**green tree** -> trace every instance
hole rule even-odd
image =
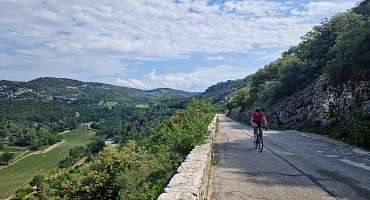
[[[15,157],[14,154],[14,153],[9,152],[5,152],[1,154],[0,157],[0,162],[4,164],[9,164],[10,161]]]
[[[336,43],[332,48],[330,52],[332,58],[329,62],[327,72],[332,80],[336,82],[344,82],[350,80],[367,80],[370,75],[369,63],[370,61],[370,23],[362,21],[359,15],[353,14],[349,14],[352,18],[351,23],[343,24],[343,31],[339,33]]]
[[[6,148],[5,147],[4,140],[2,139],[0,139],[0,149]]]
[[[89,143],[87,148],[89,151],[90,152],[94,154],[95,154],[102,150],[105,146],[105,142],[102,140],[99,140]]]
[[[73,158],[72,159],[76,160],[77,159],[81,158],[84,152],[84,148],[83,146],[80,146],[72,148],[69,150],[69,156]]]
[[[370,0],[365,0],[361,2],[357,7],[353,8],[353,11],[358,14],[361,14],[364,18],[364,20],[368,20],[370,13]]]
[[[29,184],[33,187],[35,187],[37,191],[41,191],[43,188],[43,182],[45,178],[45,177],[41,175],[38,175],[34,177],[33,178]]]

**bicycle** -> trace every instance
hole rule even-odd
[[[257,137],[254,143],[255,143],[255,148],[261,152],[263,151],[264,144],[263,143],[263,131],[261,126],[259,126],[255,129],[257,129],[257,135],[256,133],[254,134],[258,136]]]

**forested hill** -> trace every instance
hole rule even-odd
[[[146,90],[145,89],[145,93],[148,93],[154,95],[165,97],[183,97],[185,98],[197,95],[199,93],[195,92],[187,92],[185,91],[168,88],[156,88],[158,89]]]
[[[124,141],[129,137],[136,137],[144,134],[148,134],[156,122],[166,119],[173,115],[176,110],[184,108],[184,102],[190,97],[196,95],[195,93],[169,89],[161,89],[148,91],[99,83],[85,82],[70,79],[45,77],[26,82],[7,81],[5,80],[0,81],[0,149],[6,146],[10,147],[19,146],[35,149],[52,144],[56,142],[56,134],[69,129],[75,129],[82,123],[88,123],[95,122],[95,127],[100,129],[101,133],[113,138],[117,142]]]
[[[226,103],[232,95],[233,94],[239,89],[246,86],[250,81],[252,76],[248,76],[243,79],[233,80],[228,80],[224,82],[220,82],[208,88],[202,93],[198,95],[199,98],[204,99],[208,99],[212,100],[212,102],[222,107],[220,108],[223,108]]]
[[[227,106],[230,115],[244,121],[248,120],[250,111],[257,106],[264,108],[271,123],[276,127],[300,129],[323,133],[342,140],[365,147],[370,148],[370,98],[370,24],[369,20],[370,10],[370,0],[365,0],[356,7],[345,13],[339,13],[331,19],[324,21],[302,37],[302,42],[284,52],[280,58],[269,64],[248,77],[248,81],[244,81],[245,85],[237,90],[227,102]],[[241,85],[237,85],[224,91],[232,91]],[[216,91],[218,95],[222,96],[223,89],[222,92]],[[209,89],[218,88],[217,84]]]
[[[106,84],[90,82],[81,82],[81,81],[63,78],[44,77],[26,82],[21,82],[1,80],[0,83],[0,100],[27,100],[31,99],[46,100],[75,101],[94,101],[98,102],[103,101],[124,101],[128,103],[132,102],[139,103],[147,103],[154,102],[159,100],[177,98],[184,98],[196,95],[197,94],[178,90],[167,89],[167,88],[152,90],[147,91],[143,90]]]

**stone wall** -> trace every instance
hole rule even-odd
[[[196,146],[190,153],[185,160],[177,170],[177,174],[174,175],[165,189],[165,193],[163,193],[159,196],[158,200],[202,200],[206,198],[207,193],[208,181],[208,177],[210,169],[210,165],[212,148],[211,144],[213,140],[215,134],[217,122],[217,114],[208,128],[209,136],[206,143],[201,145]]]

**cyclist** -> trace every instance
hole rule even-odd
[[[257,128],[262,128],[262,122],[265,128],[267,128],[267,120],[264,113],[261,108],[256,108],[254,112],[251,113],[250,122],[252,126],[254,129],[254,141],[256,140],[257,130]]]

